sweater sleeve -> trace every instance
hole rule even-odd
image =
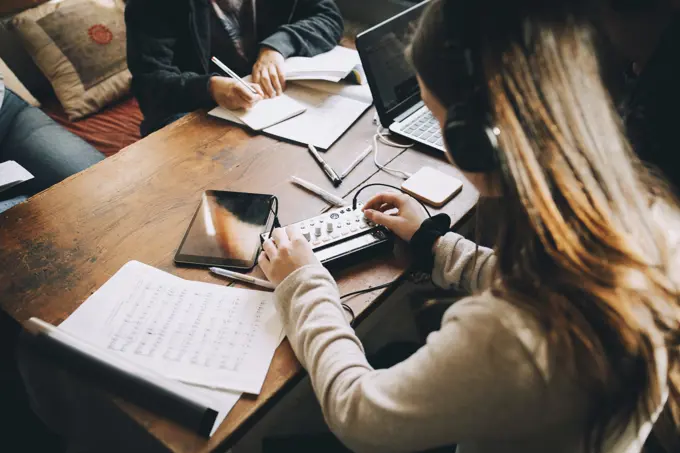
[[[493,250],[480,246],[456,233],[448,233],[440,239],[435,251],[435,264],[432,274],[433,282],[438,286],[444,289],[454,289],[471,292],[487,289],[492,281],[496,260]]]
[[[146,117],[163,117],[211,107],[215,104],[210,94],[208,85],[211,74],[200,74],[181,70],[174,62],[174,49],[178,39],[177,30],[181,30],[173,11],[176,5],[167,5],[161,0],[128,0],[125,13],[127,36],[127,54],[128,66],[132,76],[132,89]]]
[[[391,452],[414,451],[492,436],[517,435],[536,428],[544,404],[541,397],[541,376],[530,363],[526,349],[483,304],[471,300],[456,304],[446,312],[440,331],[429,335],[426,345],[405,361],[388,369],[374,370],[367,361],[360,341],[344,318],[337,288],[329,272],[319,266],[307,266],[290,275],[276,290],[277,306],[293,349],[310,375],[312,384],[329,427],[351,450],[359,452]]]
[[[341,38],[344,26],[342,16],[337,6],[333,0],[295,0],[295,8],[290,22],[279,27],[276,32],[262,41],[260,45],[272,48],[280,53],[286,58],[293,56],[300,56],[309,57],[332,50]]]

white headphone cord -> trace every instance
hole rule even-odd
[[[414,143],[406,144],[402,144],[396,143],[388,139],[381,131],[382,127],[378,124],[376,131],[376,133],[373,137],[374,159],[374,164],[380,169],[388,173],[401,178],[406,179],[410,178],[412,174],[404,171],[390,168],[378,162],[378,141],[379,141],[389,146],[402,149],[406,149],[412,147]]]

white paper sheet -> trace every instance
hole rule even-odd
[[[296,81],[291,85],[296,85],[306,87],[316,91],[335,95],[359,101],[368,104],[373,104],[373,99],[372,94],[368,85],[360,85],[344,83],[336,83],[320,80],[299,80],[301,81]]]
[[[114,352],[170,378],[207,387],[258,394],[261,388],[282,332],[282,325],[275,310],[272,293],[228,287],[205,283],[188,281],[135,261],[130,261],[75,311],[60,327],[67,332],[85,339],[94,345]]]
[[[320,149],[328,149],[359,117],[370,106],[370,102],[365,102],[338,94],[321,91],[297,84],[290,84],[286,91],[287,95],[306,107],[305,113],[264,129],[266,133],[302,144],[311,144]],[[229,111],[218,107],[210,111],[208,114],[240,124],[244,124]]]
[[[34,178],[34,176],[15,161],[8,161],[0,163],[0,193],[16,185]]]
[[[337,82],[344,78],[357,66],[361,64],[360,58],[357,51],[340,46],[337,46],[330,51],[311,57],[292,57],[285,60],[284,65],[284,72],[287,80],[325,80],[333,82]]]

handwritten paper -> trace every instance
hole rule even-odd
[[[272,293],[227,287],[205,283],[188,281],[135,261],[130,261],[75,311],[60,327],[64,330],[87,340],[95,345],[114,352],[170,378],[201,386],[256,394],[260,391],[283,329],[275,310]]]

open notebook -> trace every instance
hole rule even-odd
[[[262,100],[249,109],[230,110],[230,115],[238,119],[240,123],[247,125],[251,129],[258,131],[289,119],[304,112],[306,107],[285,94],[274,98]]]
[[[285,60],[284,67],[284,73],[288,81],[303,80],[323,80],[333,82],[338,82],[344,79],[361,84],[365,84],[365,78],[359,55],[356,50],[351,49],[340,46],[336,46],[335,48],[328,52],[317,55],[313,57],[292,57]]]
[[[289,83],[286,90],[285,95],[305,107],[304,113],[262,129],[265,133],[304,145],[311,144],[320,149],[327,149],[372,105],[372,97],[368,85],[352,85],[317,80],[313,81],[298,81]],[[209,112],[209,115],[224,119],[239,124],[247,124],[232,111],[217,107]]]

